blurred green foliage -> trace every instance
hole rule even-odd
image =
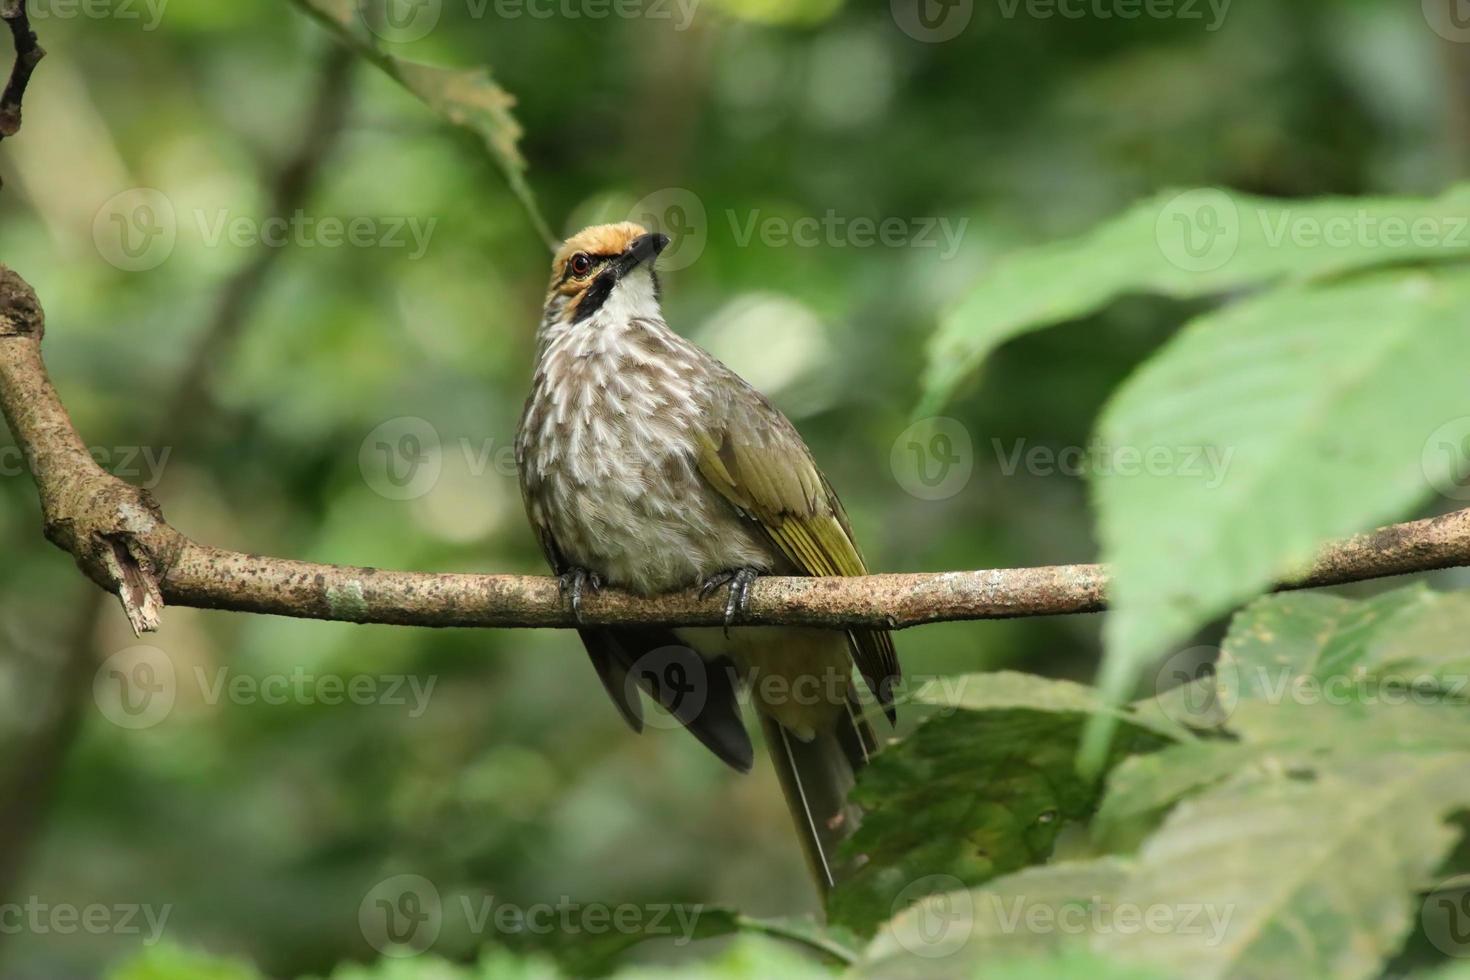
[[[508,16],[505,7],[445,0],[432,31],[386,47],[411,59],[459,67],[487,64],[515,99],[529,184],[557,233],[691,193],[705,216],[680,229],[703,242],[694,262],[663,277],[668,319],[769,392],[798,424],[847,504],[872,566],[886,571],[1030,565],[1095,558],[1084,484],[1076,475],[1003,466],[1013,447],[1084,446],[1103,400],[1200,302],[1137,297],[1003,347],[947,410],[972,435],[973,467],[962,493],[928,500],[897,463],[934,325],[1006,252],[1080,232],[1162,187],[1218,184],[1261,195],[1437,194],[1464,172],[1466,46],[1443,43],[1414,4],[1377,0],[1236,4],[1216,30],[1199,20],[1005,16],[1006,4],[975,2],[969,25],[950,41],[928,44],[902,32],[886,4],[714,2],[666,17]],[[291,152],[329,36],[288,4],[164,4],[157,20],[34,0],[34,23],[49,53],[31,84],[23,133],[0,144],[0,257],[34,284],[48,309],[47,361],[80,432],[114,470],[154,490],[174,525],[199,540],[266,554],[424,570],[540,572],[506,456],[524,392],[548,258],[530,220],[477,137],[445,125],[382,73],[360,65],[347,129],[304,210],[319,230],[289,245],[258,290],[238,343],[220,359],[196,430],[168,446],[146,445],[226,282],[256,251],[216,230],[264,218],[270,175]],[[60,703],[81,705],[41,834],[27,842],[14,897],[48,905],[168,908],[167,939],[254,966],[198,965],[193,953],[153,951],[122,977],[434,976],[427,966],[338,966],[378,956],[358,917],[374,886],[397,874],[423,875],[448,905],[487,892],[510,904],[721,902],[761,917],[816,909],[771,773],[735,778],[679,731],[626,732],[572,638],[556,632],[431,631],[302,622],[171,609],[154,646],[177,671],[171,710],[144,729],[117,725],[91,690],[96,667],[138,646],[112,605],[87,637],[80,685],[64,671],[88,585],[42,537],[34,491],[12,450],[0,458],[0,757],[14,771],[42,752]],[[1088,680],[1099,658],[1099,621],[1075,618],[930,627],[898,637],[907,670],[918,676],[1007,667]],[[41,929],[0,935],[7,977],[92,975],[139,952],[145,932]],[[406,500],[375,466],[375,443],[405,418],[425,419],[439,442],[439,476],[428,491]],[[131,272],[111,218],[138,219],[136,188],[154,188],[171,207],[177,240],[158,263]],[[855,244],[857,218],[963,226],[957,248]],[[816,960],[767,938],[741,937],[725,955],[733,975],[768,976]],[[807,248],[763,235],[759,223],[831,216],[849,224]],[[489,936],[448,915],[432,951],[472,963]],[[214,695],[221,669],[227,682],[304,677],[308,696]],[[661,940],[635,949],[650,975],[709,946]],[[324,220],[367,219],[373,244],[328,246],[319,232]],[[314,680],[366,676],[372,703],[331,702]],[[539,976],[537,965],[491,951],[483,976]],[[424,702],[388,696],[389,677],[434,682]]]

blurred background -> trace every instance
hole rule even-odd
[[[1159,188],[1216,183],[1273,196],[1439,191],[1463,174],[1470,149],[1470,31],[1429,0],[1248,0],[1142,5],[996,0],[883,4],[812,0],[441,0],[430,24],[399,16],[380,28],[386,51],[442,65],[487,65],[516,100],[529,182],[556,236],[595,221],[655,218],[677,237],[663,279],[668,320],[765,390],[798,424],[847,505],[872,567],[893,572],[1043,564],[1094,559],[1084,478],[1067,466],[1017,465],[1018,452],[1084,447],[1104,395],[1181,321],[1187,306],[1142,298],[1006,346],[950,412],[958,426],[952,470],[930,471],[907,444],[924,343],[941,311],[1007,250],[1076,233]],[[48,311],[47,363],[82,435],[107,469],[153,489],[174,526],[200,541],[265,554],[416,570],[540,573],[544,565],[522,515],[511,454],[547,272],[547,246],[476,137],[443,124],[374,67],[338,55],[331,35],[287,3],[30,0],[31,20],[49,54],[30,85],[23,133],[0,144],[0,257],[34,284]],[[489,892],[505,902],[713,902],[768,916],[816,909],[771,771],[737,778],[681,731],[626,731],[569,633],[372,628],[170,608],[162,632],[136,641],[119,610],[43,539],[34,488],[7,433],[0,451],[0,897],[6,908],[136,907],[136,929],[28,928],[0,918],[0,976],[94,976],[153,937],[251,959],[270,975],[297,975],[376,955],[357,914],[375,885],[399,873],[424,876],[444,899]],[[1004,667],[1088,680],[1099,655],[1097,618],[929,626],[898,638],[908,672],[919,676]],[[488,939],[449,914],[435,950],[461,956]]]

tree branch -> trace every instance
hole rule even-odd
[[[86,451],[48,377],[40,353],[44,314],[32,290],[16,273],[0,265],[0,404],[17,442],[24,449],[40,494],[47,537],[75,557],[83,572],[117,596],[136,631],[156,629],[163,600],[177,605],[339,621],[444,627],[570,627],[578,625],[562,601],[556,580],[549,577],[406,572],[313,563],[215,549],[192,541],[166,523],[151,495],[103,471]],[[1106,570],[1097,564],[839,578],[760,578],[753,589],[747,624],[901,628],[936,622],[1084,613],[1105,609]],[[1435,518],[1391,526],[1327,546],[1305,573],[1280,588],[1317,587],[1470,564],[1470,509]],[[609,589],[584,599],[582,625],[719,625],[724,601],[687,592],[646,599]]]
[[[71,554],[92,580],[118,595],[135,632],[157,629],[163,601],[159,587],[160,575],[178,553],[181,538],[165,524],[157,504],[148,493],[102,472],[79,438],[48,377],[40,352],[45,316],[31,287],[7,268],[0,266],[0,405],[37,485],[47,538]]]
[[[25,0],[0,0],[0,19],[6,23],[12,35],[16,58],[10,77],[0,97],[0,139],[13,135],[20,130],[23,98],[32,72],[45,54],[29,24]]]
[[[90,589],[78,596],[76,624],[59,666],[50,714],[14,756],[0,787],[0,799],[10,803],[0,808],[0,839],[7,843],[0,851],[0,902],[15,893],[43,825],[63,769],[62,764],[80,726],[96,665],[93,646],[107,595],[103,591]],[[181,376],[155,430],[151,446],[176,445],[217,411],[217,406],[203,395],[202,378],[229,353],[240,335],[274,263],[286,250],[261,246],[223,284],[214,313]],[[288,216],[305,203],[345,125],[351,100],[352,58],[340,45],[332,44],[322,53],[312,106],[304,120],[294,153],[281,163],[269,183],[270,215]],[[32,296],[6,277],[0,284],[25,310],[0,319],[0,332],[33,319],[38,340],[42,330],[41,313]]]

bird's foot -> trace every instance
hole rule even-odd
[[[603,579],[595,572],[582,567],[572,567],[558,577],[561,594],[564,602],[568,603],[575,619],[581,623],[581,602],[585,592],[597,592],[603,587]]]
[[[700,599],[706,598],[721,587],[728,585],[729,589],[724,618],[724,624],[726,633],[738,614],[743,617],[748,612],[751,586],[761,573],[756,568],[744,567],[717,573],[706,579],[699,590]]]

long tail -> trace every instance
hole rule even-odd
[[[856,705],[850,701],[834,730],[803,742],[765,714],[760,715],[766,742],[810,869],[823,896],[849,870],[838,857],[838,846],[858,828],[862,811],[847,800],[857,773],[877,748],[873,732]]]

